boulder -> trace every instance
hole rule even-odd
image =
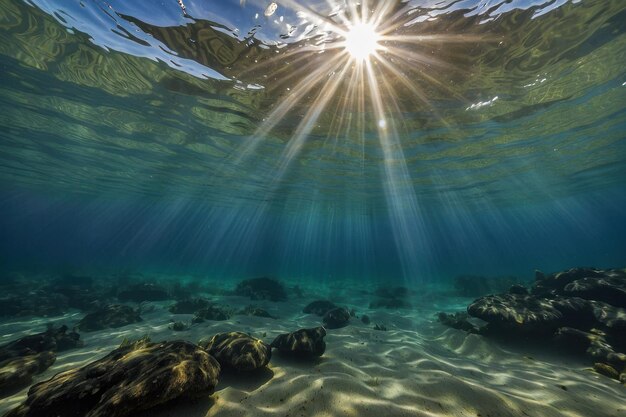
[[[27,399],[24,403],[8,413],[5,417],[40,417],[44,416],[67,417],[121,417],[134,415],[139,411],[151,408],[177,398],[192,398],[212,394],[215,388],[220,370],[219,364],[207,352],[195,345],[184,341],[130,344],[117,348],[103,358],[80,368],[60,373],[48,380],[35,385],[29,390]]]
[[[122,305],[108,305],[88,314],[79,322],[77,327],[81,330],[88,332],[106,329],[107,328],[118,328],[130,324],[142,321],[138,311],[128,306]]]
[[[255,300],[286,301],[287,299],[287,294],[283,285],[277,280],[265,277],[261,277],[241,281],[236,287],[234,293],[236,295],[248,297]]]
[[[299,358],[308,359],[322,356],[325,351],[326,345],[324,338],[326,335],[326,330],[322,327],[317,327],[308,329],[301,329],[290,333],[282,334],[276,337],[270,346],[277,349],[280,354]]]
[[[613,275],[598,277],[588,277],[576,280],[571,282],[564,287],[564,293],[570,296],[575,296],[585,299],[605,302],[614,306],[619,307],[626,308],[626,275],[613,274]]]
[[[233,313],[231,309],[215,304],[211,304],[195,312],[195,315],[192,320],[192,323],[200,323],[206,321],[204,320],[222,321],[230,319]]]
[[[478,328],[468,321],[469,317],[467,313],[463,312],[457,312],[453,314],[448,314],[444,312],[440,312],[437,317],[440,322],[445,325],[452,328],[465,331],[472,333],[478,333]]]
[[[349,322],[351,316],[350,311],[345,308],[336,308],[329,311],[325,314],[323,318],[323,322],[326,327],[330,329],[335,329],[347,326]]]
[[[54,352],[50,351],[44,351],[39,353],[32,352],[21,356],[10,358],[0,361],[0,397],[12,394],[18,390],[26,387],[32,383],[33,376],[42,372],[49,368],[56,361],[56,356]]]
[[[200,346],[202,347],[219,362],[223,369],[233,369],[237,371],[253,371],[266,366],[271,358],[271,347],[262,341],[242,332],[219,333],[206,342],[200,342]]]

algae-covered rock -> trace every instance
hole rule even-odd
[[[298,358],[313,358],[322,356],[325,351],[326,345],[324,338],[326,335],[326,330],[322,327],[317,327],[308,329],[300,329],[290,333],[282,334],[276,337],[270,346],[277,349],[280,354],[288,356],[292,356]]]
[[[594,370],[598,373],[613,379],[619,380],[619,373],[616,369],[609,365],[605,363],[595,363],[593,367]]]
[[[252,371],[266,366],[271,358],[271,347],[262,341],[242,332],[228,332],[214,335],[211,339],[205,342],[200,342],[200,346],[209,352],[220,364],[224,368],[228,368],[240,371]]]
[[[142,321],[138,310],[136,310],[131,307],[123,305],[108,305],[86,315],[79,323],[77,327],[81,330],[87,332],[100,330],[108,328],[118,328],[130,324]]]
[[[194,318],[192,319],[192,323],[200,323],[206,320],[221,321],[228,320],[232,316],[233,312],[232,310],[226,307],[220,306],[215,304],[211,304],[206,307],[196,311]]]
[[[325,314],[323,318],[323,322],[327,328],[331,329],[335,329],[347,326],[349,322],[351,316],[349,311],[345,308],[336,308],[329,311]]]
[[[270,313],[263,309],[250,305],[244,308],[237,313],[238,314],[250,316],[261,317],[270,318],[274,319],[276,317],[273,317]]]
[[[220,370],[219,363],[204,350],[193,344],[182,341],[173,342],[130,344],[117,348],[103,358],[80,368],[60,373],[48,380],[35,385],[29,390],[28,397],[24,403],[8,413],[5,417],[40,417],[44,416],[65,417],[121,417],[130,416],[141,410],[149,409],[176,398],[193,398],[213,393]]]

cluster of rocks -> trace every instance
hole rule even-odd
[[[126,342],[103,358],[76,369],[60,373],[48,380],[31,387],[25,402],[9,412],[5,417],[36,417],[47,415],[61,417],[81,416],[92,417],[122,417],[132,415],[139,411],[146,410],[175,399],[186,399],[213,394],[222,370],[229,370],[239,373],[251,372],[267,367],[272,356],[272,347],[280,354],[300,358],[313,358],[321,356],[325,350],[325,328],[319,327],[278,335],[270,345],[243,332],[220,333],[197,345],[186,341],[167,341],[156,343],[143,339],[132,343]]]
[[[63,351],[81,346],[80,335],[74,331],[68,332],[68,328],[64,326],[57,328],[51,326],[44,332],[24,337],[0,347],[0,396],[7,395],[30,384],[34,375],[41,373],[50,367],[56,361],[56,352]]]
[[[537,271],[535,281],[530,289],[517,285],[512,286],[508,293],[480,297],[468,306],[467,314],[461,313],[452,314],[440,313],[439,320],[446,325],[470,332],[491,336],[520,337],[557,345],[563,349],[586,354],[595,363],[594,367],[598,372],[626,382],[626,305],[626,269],[603,270],[591,268],[574,268],[569,270],[547,275]],[[486,325],[479,327],[470,322],[467,315],[486,321]]]

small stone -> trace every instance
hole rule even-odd
[[[603,363],[595,363],[593,367],[593,368],[597,373],[601,374],[610,378],[619,380],[620,376],[618,372],[611,366],[607,364]]]
[[[350,318],[350,312],[345,308],[336,308],[329,311],[325,314],[323,318],[323,322],[327,328],[331,329],[335,329],[347,326],[349,322]]]

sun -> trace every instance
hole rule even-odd
[[[370,23],[359,22],[353,25],[344,35],[345,39],[344,46],[346,50],[355,61],[361,62],[366,60],[380,48],[379,41],[381,36],[376,32],[376,28]]]

